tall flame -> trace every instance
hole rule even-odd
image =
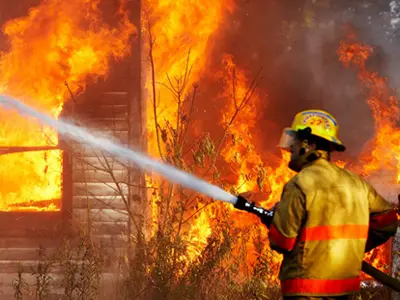
[[[256,153],[252,133],[256,127],[257,109],[261,100],[257,94],[251,95],[251,88],[247,78],[243,71],[237,68],[232,55],[225,55],[223,59],[225,70],[222,75],[224,76],[224,96],[226,103],[222,113],[221,128],[226,128],[229,139],[222,150],[221,154],[226,162],[231,165],[237,178],[236,188],[238,192],[244,192],[259,189],[264,190],[269,188],[265,179],[263,162],[260,155]]]
[[[400,162],[400,158],[398,154],[400,151],[400,130],[397,126],[400,109],[398,105],[398,101],[394,96],[388,85],[386,78],[379,76],[377,72],[372,71],[367,68],[366,63],[373,53],[373,48],[358,41],[354,32],[348,35],[347,39],[341,42],[338,51],[340,61],[347,67],[352,66],[356,68],[359,80],[362,87],[366,91],[368,99],[367,102],[371,109],[375,124],[375,135],[373,139],[367,146],[361,156],[361,161],[363,161],[363,176],[369,176],[374,175],[383,170],[388,170],[393,174],[390,182],[385,182],[394,184],[399,182]],[[382,270],[388,272],[388,256],[386,244],[366,254],[366,259]]]
[[[225,55],[223,59],[224,70],[221,74],[224,84],[223,96],[225,105],[221,113],[221,128],[227,128],[228,137],[221,152],[222,157],[229,166],[234,176],[232,183],[236,192],[240,193],[250,191],[260,191],[265,199],[258,199],[260,206],[270,207],[278,201],[284,184],[295,174],[287,167],[291,155],[287,152],[282,152],[281,157],[277,157],[271,153],[261,153],[255,144],[255,138],[252,134],[257,124],[257,112],[263,101],[268,101],[268,99],[262,99],[257,88],[253,91],[252,86],[253,82],[249,80],[244,71],[235,64],[233,56]],[[258,258],[260,245],[262,245],[262,253],[270,253],[266,227],[260,224],[257,218],[233,210],[232,206],[228,206],[234,215],[236,226],[242,230],[242,239],[246,240],[246,266],[252,266]],[[276,265],[271,267],[272,272],[269,277],[271,285],[276,283],[278,267],[281,259],[280,255],[271,255],[271,262]],[[247,97],[250,91],[251,96]]]
[[[65,85],[67,83],[72,93],[82,91],[89,79],[95,79],[108,73],[110,58],[123,58],[129,51],[129,41],[136,28],[130,22],[122,4],[118,12],[120,20],[117,27],[108,26],[102,18],[100,8],[101,0],[50,0],[30,9],[27,16],[8,21],[2,29],[8,44],[8,49],[0,55],[0,93],[4,93],[20,99],[56,117],[60,114],[63,104],[69,97],[69,92]],[[0,190],[0,210],[39,209],[58,210],[61,193],[61,175],[62,167],[61,150],[47,151],[25,152],[0,156],[0,175],[2,179]],[[0,112],[0,147],[32,146],[56,146],[58,142],[57,133],[50,128],[43,128],[32,120],[8,112]]]
[[[393,92],[388,86],[387,79],[380,76],[375,72],[367,69],[366,64],[367,60],[373,53],[373,48],[356,40],[355,34],[351,34],[346,41],[342,41],[339,49],[340,61],[347,67],[352,66],[356,67],[358,71],[358,77],[362,86],[368,94],[368,104],[372,111],[375,124],[375,137],[365,150],[362,158],[365,162],[363,169],[366,175],[381,169],[391,169],[395,175],[394,179],[398,182],[400,158],[396,155],[400,149],[400,131],[396,124],[400,115],[400,109],[398,105],[398,100],[393,96]]]
[[[191,86],[197,81],[206,69],[208,57],[213,45],[213,38],[227,14],[235,9],[234,0],[214,1],[179,0],[175,1],[161,0],[144,0],[143,5],[143,18],[142,29],[144,33],[144,44],[146,53],[151,53],[146,75],[147,103],[148,107],[147,111],[148,153],[159,158],[160,151],[166,151],[161,141],[159,147],[155,127],[164,128],[169,124],[177,124],[178,118],[177,112]],[[210,232],[209,225],[205,216],[196,216],[186,239],[192,242],[189,251],[189,257],[194,258],[205,245]],[[157,223],[158,215],[157,202],[158,196],[155,192],[152,196],[151,208],[154,222]],[[158,186],[157,178],[153,176],[148,179],[148,184],[154,187]],[[171,93],[171,89],[179,92]],[[157,100],[154,104],[154,95]],[[154,70],[154,83],[152,76]]]
[[[144,5],[143,29],[147,34],[145,42],[148,49],[150,38],[154,43],[152,53],[154,64],[156,92],[156,98],[160,97],[157,102],[157,118],[163,128],[166,122],[176,124],[178,105],[178,99],[172,95],[166,86],[170,86],[170,81],[175,88],[180,87],[185,83],[185,88],[180,92],[183,98],[191,85],[198,80],[207,66],[208,54],[211,50],[213,45],[213,38],[227,13],[231,12],[235,9],[234,0],[214,1],[180,0],[175,1],[163,0],[144,0]],[[148,114],[149,152],[159,156],[155,135],[155,122],[153,106],[151,72],[148,71],[146,86],[148,90]],[[185,80],[185,74],[190,72],[190,76]]]

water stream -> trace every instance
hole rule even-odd
[[[79,142],[89,144],[98,149],[108,152],[116,157],[128,160],[132,162],[140,168],[149,171],[153,171],[164,177],[169,181],[183,186],[208,196],[214,199],[234,204],[237,200],[237,197],[227,192],[220,188],[190,174],[174,167],[160,162],[144,154],[126,147],[117,144],[108,139],[95,136],[82,128],[61,120],[57,120],[46,114],[38,111],[31,107],[19,101],[8,96],[0,95],[0,105],[6,109],[18,111],[19,114],[37,119],[40,123],[48,125],[57,129],[60,134],[68,135],[71,138]]]

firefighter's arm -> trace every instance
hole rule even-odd
[[[369,205],[370,217],[368,238],[367,240],[365,252],[367,252],[383,244],[388,241],[391,237],[395,235],[397,230],[398,225],[397,216],[397,211],[390,202],[386,200],[377,193],[375,189],[371,187],[369,193]]]
[[[269,232],[270,248],[280,253],[284,253],[290,251],[294,248],[297,238],[303,223],[306,216],[305,201],[305,196],[301,189],[293,182],[291,182],[285,186],[281,199],[276,209]]]

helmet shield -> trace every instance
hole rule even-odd
[[[297,134],[293,129],[289,128],[285,128],[282,133],[279,143],[277,146],[283,149],[289,150],[291,146],[295,144],[296,141],[298,141]]]

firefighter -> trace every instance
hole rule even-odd
[[[305,110],[296,115],[291,127],[284,129],[279,146],[291,152],[289,168],[298,173],[284,186],[280,200],[271,217],[266,213],[262,213],[261,219],[267,226],[271,249],[283,254],[283,259],[280,270],[281,291],[285,299],[336,298],[346,298],[360,290],[360,274],[364,253],[386,242],[397,231],[397,215],[393,205],[379,195],[373,187],[357,175],[330,162],[331,153],[335,151],[344,151],[345,147],[338,137],[338,121],[330,114],[321,110]],[[249,211],[249,202],[244,198],[250,194],[245,194],[238,197],[236,208]]]

